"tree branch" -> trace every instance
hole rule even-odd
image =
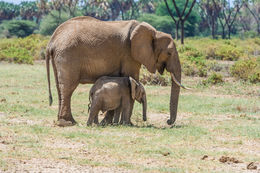
[[[184,8],[182,12],[181,16],[183,16],[187,7],[189,0],[186,0]]]
[[[175,23],[177,22],[172,13],[168,5],[167,0],[164,0],[165,3],[167,8],[168,12]]]
[[[185,21],[187,19],[191,12],[193,7],[194,7],[194,6],[196,2],[196,0],[193,0],[192,4],[188,12],[185,16],[183,20]]]
[[[175,0],[172,0],[175,8],[178,16],[181,21],[182,19],[182,17],[178,8],[176,4]],[[186,1],[187,1],[188,0],[186,0]]]

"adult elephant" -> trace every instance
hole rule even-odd
[[[74,124],[75,121],[71,113],[71,97],[73,92],[79,84],[94,83],[100,76],[130,76],[139,82],[139,72],[142,64],[147,68],[149,72],[154,73],[157,71],[162,74],[165,68],[171,74],[172,80],[170,104],[170,118],[167,122],[169,125],[174,123],[176,119],[179,95],[181,84],[181,68],[177,50],[171,35],[157,31],[152,26],[147,23],[133,20],[127,21],[101,21],[91,17],[77,17],[69,20],[59,26],[53,34],[47,47],[46,54],[46,63],[49,92],[50,106],[52,103],[52,98],[50,86],[49,63],[49,58],[52,61],[59,101],[58,121],[66,122]],[[112,111],[107,114],[113,114]]]

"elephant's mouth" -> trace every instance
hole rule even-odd
[[[158,69],[157,69],[160,74],[162,75],[166,67],[166,63],[163,63],[161,66],[160,65]]]

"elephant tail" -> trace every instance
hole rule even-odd
[[[50,77],[50,72],[49,63],[50,57],[51,55],[49,50],[47,48],[46,54],[46,58],[45,56],[46,62],[47,76],[48,83],[49,97],[49,106],[51,106],[53,101],[51,90]]]

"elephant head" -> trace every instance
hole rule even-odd
[[[143,111],[143,120],[146,121],[147,119],[146,112],[147,114],[147,103],[145,90],[142,84],[134,80],[133,78],[129,77],[131,88],[131,93],[132,99],[136,100],[140,103],[142,103]]]
[[[181,67],[179,57],[176,48],[175,44],[171,35],[161,32],[157,31],[150,25],[144,22],[142,22],[134,28],[130,35],[131,45],[131,54],[134,60],[135,60],[142,64],[147,68],[149,72],[154,73],[157,71],[161,74],[163,73],[165,69],[171,74],[172,81],[170,101],[170,119],[166,122],[170,125],[174,123],[176,119],[180,87],[186,88],[181,84]]]

